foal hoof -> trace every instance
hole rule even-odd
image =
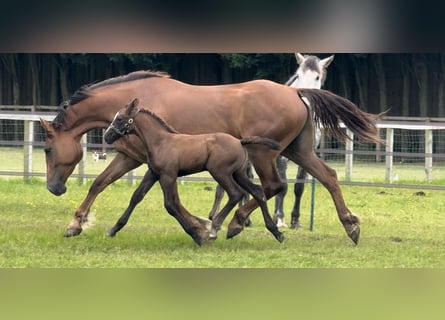
[[[285,239],[283,234],[281,233],[277,234],[274,235],[277,240],[278,240],[278,242],[282,243],[284,240]]]
[[[79,235],[82,231],[82,228],[69,228],[65,231],[64,236],[65,237],[70,237]]]

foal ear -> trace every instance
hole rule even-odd
[[[128,106],[127,104],[126,111],[126,115],[131,115],[133,111],[137,106],[139,103],[139,101],[136,97]]]

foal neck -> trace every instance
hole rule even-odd
[[[147,150],[152,153],[154,149],[160,146],[164,143],[166,139],[171,139],[173,135],[180,133],[177,131],[168,124],[160,117],[153,112],[149,110],[143,109],[139,109],[139,111],[135,114],[134,119],[134,128],[137,135],[143,140],[146,145]]]

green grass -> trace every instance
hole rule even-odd
[[[309,231],[309,192],[304,196],[302,224],[306,227],[302,230],[283,229],[286,239],[284,243],[279,244],[265,228],[259,210],[252,213],[253,227],[247,228],[238,236],[230,240],[225,239],[226,226],[232,215],[228,217],[217,240],[199,247],[164,210],[160,188],[157,184],[136,209],[127,226],[114,238],[107,237],[106,233],[126,207],[134,188],[123,182],[118,182],[106,189],[98,198],[92,208],[93,224],[78,237],[64,238],[63,233],[75,210],[84,198],[90,185],[80,186],[73,180],[69,181],[67,193],[60,197],[53,196],[46,189],[43,179],[35,178],[29,183],[23,183],[21,179],[0,180],[0,267],[37,267],[76,268],[80,267],[131,268],[139,267],[146,268],[441,268],[445,267],[445,239],[442,234],[445,227],[444,191],[416,190],[347,186],[342,187],[347,206],[361,218],[362,224],[360,243],[356,247],[345,233],[337,217],[332,201],[324,188],[317,184],[314,231]],[[179,185],[182,203],[195,215],[206,217],[212,203],[215,184],[211,182],[187,182]],[[288,196],[285,203],[287,223],[292,202],[292,196]],[[273,201],[269,201],[269,208],[273,209]]]

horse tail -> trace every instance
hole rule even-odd
[[[259,144],[264,145],[268,147],[273,150],[280,150],[281,146],[278,142],[272,139],[267,138],[258,136],[253,136],[245,138],[244,138],[240,140],[240,141],[242,145],[253,144]]]
[[[352,131],[359,140],[375,143],[384,144],[383,140],[379,138],[378,129],[376,125],[377,120],[386,112],[379,114],[373,114],[367,113],[358,108],[354,103],[329,91],[320,89],[298,89],[299,98],[305,97],[309,101],[310,107],[313,111],[315,121],[321,124],[328,134],[333,136],[339,140],[344,141],[349,138],[345,131],[341,129],[340,122],[343,122],[346,127]]]

